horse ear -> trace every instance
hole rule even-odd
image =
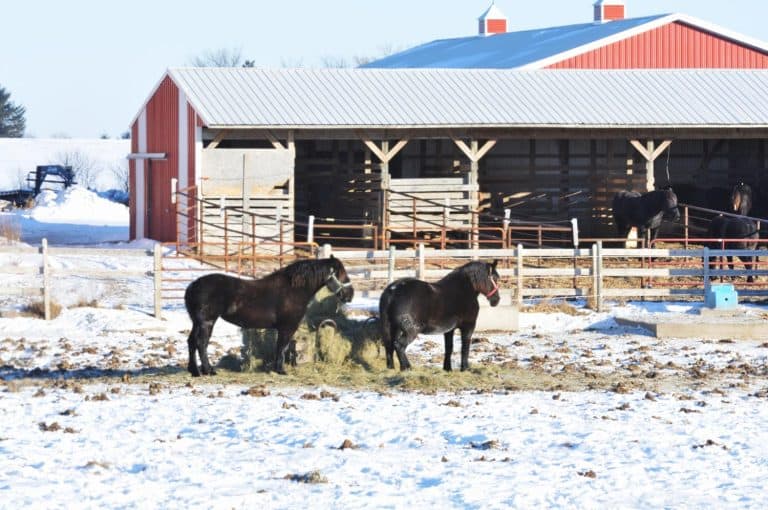
[[[497,268],[498,260],[499,259],[494,259],[492,263],[492,268],[495,270]]]
[[[329,257],[330,260],[334,260],[335,258],[333,254],[331,253]]]

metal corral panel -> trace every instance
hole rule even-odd
[[[579,68],[585,69],[672,68],[768,68],[768,57],[765,53],[678,22],[665,25],[660,27],[553,64],[550,68],[557,69]]]
[[[265,69],[243,68],[185,68],[169,70],[169,75],[186,94],[190,103],[208,127],[318,128],[501,127],[556,127],[589,128],[626,126],[637,127],[765,127],[768,123],[768,70],[670,70],[508,70],[446,69]],[[168,126],[172,131],[157,136],[175,137],[174,126]]]

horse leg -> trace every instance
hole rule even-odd
[[[472,335],[474,331],[474,324],[465,326],[460,329],[461,333],[461,371],[465,371],[469,369],[468,357],[471,343]]]
[[[453,352],[453,343],[454,329],[452,329],[444,333],[444,341],[445,349],[443,369],[446,371],[452,371],[451,361],[451,357]]]
[[[293,336],[297,328],[297,326],[290,328],[286,328],[278,330],[274,365],[274,369],[278,374],[285,375],[287,374],[284,367],[285,355],[290,343],[293,339]]]
[[[746,257],[741,258],[742,262],[744,263],[745,269],[751,272],[752,271],[754,266],[753,263],[754,258],[750,256],[746,256]],[[755,280],[753,275],[749,274],[747,277],[747,282],[752,284]]]
[[[395,350],[393,340],[397,334],[398,331],[396,326],[389,324],[391,325],[384,325],[383,328],[384,332],[388,330],[388,336],[385,336],[383,343],[384,343],[386,359],[386,365],[388,369],[394,369],[394,360],[393,358]]]
[[[201,371],[202,375],[216,375],[216,371],[211,367],[207,353],[207,349],[210,338],[216,319],[203,322],[200,329],[201,335],[198,337],[197,348],[201,363]]]
[[[398,328],[396,334],[393,339],[394,348],[397,354],[401,371],[408,370],[412,368],[410,363],[405,353],[405,349],[410,342],[416,335],[409,339],[406,331]]]
[[[197,377],[201,375],[200,371],[197,365],[197,361],[196,356],[198,339],[201,333],[201,327],[196,323],[194,323],[188,339],[189,358],[188,369],[192,376]]]

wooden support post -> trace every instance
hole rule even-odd
[[[597,307],[597,298],[598,280],[599,276],[598,271],[598,257],[597,244],[593,244],[591,248],[592,268],[591,267],[592,275],[592,297],[594,301],[594,306],[596,310]]]
[[[395,263],[395,254],[396,246],[389,246],[388,269],[388,283],[394,282],[394,275],[396,266]]]
[[[710,288],[710,266],[709,262],[710,256],[708,247],[703,247],[703,290],[705,300]]]
[[[517,292],[516,296],[518,307],[521,308],[523,304],[523,247],[522,243],[517,245],[516,255],[517,259],[516,268]]]
[[[314,227],[315,217],[314,215],[310,215],[308,221],[307,242],[310,246],[312,242],[313,244],[314,238]]]
[[[417,250],[418,260],[418,264],[417,273],[416,277],[423,280],[425,273],[425,248],[423,243],[419,243]]]
[[[162,287],[162,249],[160,243],[155,243],[153,249],[153,279],[154,301],[154,317],[158,319],[162,319],[162,295],[161,291]]]
[[[630,143],[646,160],[646,191],[653,191],[655,188],[655,182],[654,163],[655,159],[671,145],[672,141],[670,140],[665,140],[656,148],[654,140],[648,140],[645,147],[639,140],[631,140]]]
[[[603,279],[602,274],[603,264],[602,245],[602,241],[597,241],[597,274],[596,297],[595,295],[597,311],[599,312],[603,311]]]
[[[47,238],[42,238],[42,265],[43,287],[44,315],[46,321],[51,320],[51,299],[50,276],[50,267],[48,257],[48,247]]]

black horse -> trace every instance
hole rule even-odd
[[[188,371],[194,376],[214,375],[215,371],[210,365],[207,355],[207,346],[215,323],[219,317],[242,328],[274,328],[278,332],[274,368],[277,373],[285,374],[284,364],[286,352],[305,313],[310,300],[321,287],[326,286],[344,302],[352,301],[354,292],[345,269],[341,261],[332,256],[326,259],[310,260],[299,260],[258,280],[247,280],[222,274],[212,274],[201,277],[192,282],[185,291],[185,306],[194,325],[188,339],[189,355]],[[196,351],[200,356],[201,368],[196,364]]]
[[[714,239],[733,239],[738,241],[725,242],[724,249],[756,250],[757,248],[759,235],[756,223],[748,218],[738,217],[731,217],[720,215],[712,219],[708,228],[707,237]],[[746,269],[751,270],[757,261],[757,257],[749,256],[739,256]],[[711,241],[706,244],[711,249],[723,249],[723,244],[719,241]],[[732,270],[734,269],[733,256],[727,256],[728,267]],[[716,268],[716,261],[712,260],[710,263],[710,269]],[[753,282],[755,278],[751,275],[747,275],[747,282]]]
[[[387,368],[394,369],[393,355],[396,350],[401,371],[412,368],[405,354],[406,347],[421,333],[443,333],[445,345],[443,369],[451,372],[451,357],[453,350],[453,333],[458,328],[461,333],[461,371],[467,370],[469,349],[479,310],[477,298],[480,293],[484,294],[492,306],[496,306],[500,300],[498,283],[499,275],[496,269],[497,261],[490,263],[473,261],[456,268],[436,283],[432,284],[413,278],[400,279],[388,285],[381,295],[379,307],[383,341],[385,347]]]
[[[725,212],[737,213],[743,215],[748,215],[752,208],[753,204],[753,192],[751,187],[742,181],[740,181],[730,189],[723,187],[718,187],[701,188],[693,184],[680,184],[675,186],[675,190],[679,203]]]
[[[732,189],[730,197],[730,203],[732,210],[730,211],[744,216],[748,215],[752,208],[753,200],[753,195],[751,187],[743,182],[739,182]]]
[[[651,241],[655,240],[659,228],[663,220],[677,221],[680,217],[676,195],[670,187],[665,189],[642,193],[630,191],[620,191],[614,196],[612,205],[614,221],[620,238],[626,238],[631,228],[636,226],[638,233],[638,238],[643,239],[649,231]]]

